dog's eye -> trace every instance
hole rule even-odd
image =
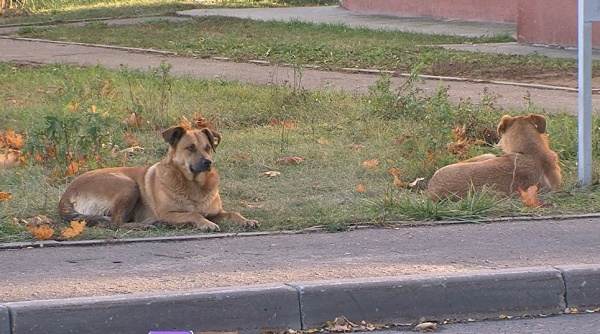
[[[196,150],[195,144],[194,146],[193,144],[185,148],[187,149],[187,150],[191,152],[195,152]]]
[[[211,150],[211,146],[210,145],[206,145],[205,147],[205,151],[208,152]]]

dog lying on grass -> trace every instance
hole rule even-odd
[[[59,215],[65,220],[84,220],[90,225],[112,226],[126,228],[145,228],[156,223],[164,223],[174,226],[191,225],[204,231],[219,231],[217,223],[223,220],[230,220],[238,223],[247,228],[259,227],[258,221],[247,219],[236,212],[227,212],[223,210],[218,188],[219,184],[219,175],[212,165],[212,155],[221,139],[219,134],[207,128],[190,130],[177,126],[168,129],[161,134],[169,146],[167,156],[161,161],[151,166],[106,168],[86,172],[75,179],[66,189],[58,204]]]
[[[428,183],[429,196],[433,199],[440,199],[445,198],[458,199],[466,197],[469,191],[479,191],[486,188],[504,195],[510,195],[517,192],[519,188],[525,190],[534,185],[548,189],[557,189],[561,182],[561,174],[557,154],[550,149],[547,135],[545,135],[546,125],[546,119],[543,115],[531,114],[527,116],[520,116],[512,117],[506,114],[502,117],[497,129],[501,137],[499,145],[504,153],[501,157],[490,154],[485,154],[454,164],[443,167],[436,172]]]

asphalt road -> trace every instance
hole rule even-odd
[[[183,291],[213,287],[226,287],[262,284],[406,275],[459,273],[463,272],[525,267],[600,263],[600,217],[589,216],[581,219],[521,221],[475,224],[410,227],[391,229],[362,229],[339,233],[290,234],[204,239],[185,241],[108,244],[102,246],[52,247],[0,251],[0,301],[12,301],[152,292]]]

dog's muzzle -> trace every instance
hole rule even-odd
[[[189,168],[192,173],[199,173],[203,172],[210,171],[212,167],[212,161],[209,159],[203,158],[201,159],[195,163],[190,165]]]

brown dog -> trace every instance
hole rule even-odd
[[[537,185],[541,188],[557,189],[561,182],[561,177],[557,154],[549,148],[547,135],[544,134],[546,129],[546,120],[544,116],[530,113],[528,116],[520,116],[512,117],[506,114],[502,117],[497,129],[501,137],[499,145],[505,154],[497,157],[492,154],[486,154],[469,159],[465,161],[443,167],[434,174],[428,185],[429,196],[434,199],[447,198],[457,199],[466,197],[470,190],[478,191],[484,188],[509,196],[520,188],[525,190],[533,185]]]
[[[216,223],[229,219],[251,229],[260,225],[255,221],[247,219],[236,212],[227,212],[223,210],[218,189],[219,176],[212,165],[212,155],[220,140],[219,134],[206,128],[194,130],[186,130],[182,127],[172,127],[162,133],[163,138],[170,146],[165,159],[151,166],[106,168],[87,172],[76,178],[66,189],[58,204],[59,215],[66,220],[84,220],[90,225],[114,226],[128,228],[143,228],[160,221],[173,226],[191,225],[205,231],[218,231],[219,227]]]

